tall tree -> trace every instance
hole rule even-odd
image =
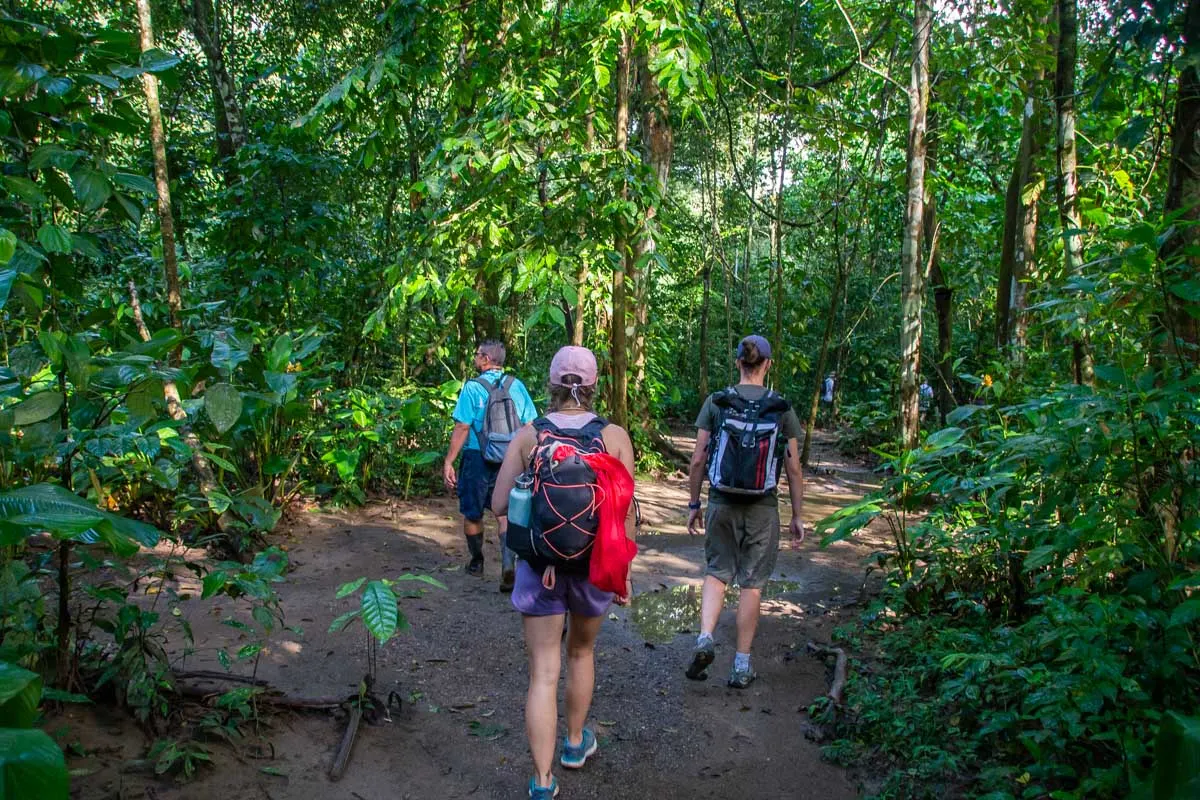
[[[1027,94],[1023,111],[1021,148],[1018,158],[1019,214],[1014,230],[1013,265],[1010,287],[1011,296],[1008,344],[1015,359],[1023,359],[1028,324],[1027,293],[1036,258],[1039,201],[1045,180],[1036,167],[1036,159],[1039,148],[1037,121],[1040,117],[1036,104],[1037,86],[1043,81],[1040,73]]]
[[[1183,19],[1184,67],[1180,72],[1171,133],[1171,155],[1164,208],[1166,214],[1181,212],[1183,220],[1194,223],[1200,219],[1200,70],[1197,66],[1197,58],[1200,54],[1200,0],[1189,0]],[[1164,317],[1169,337],[1168,349],[1195,363],[1200,359],[1200,302],[1193,288],[1190,292],[1175,290],[1164,294],[1167,311]],[[1200,276],[1200,258],[1186,253],[1186,248],[1196,246],[1200,225],[1180,225],[1164,245],[1162,256],[1169,261],[1179,256],[1181,263],[1168,265],[1172,287],[1195,286]]]
[[[1077,60],[1077,0],[1057,0],[1056,9],[1058,32],[1055,90],[1057,133],[1058,208],[1064,237],[1064,267],[1068,278],[1079,275],[1083,268],[1082,225],[1079,203],[1076,137],[1075,75]],[[1082,318],[1077,318],[1071,339],[1074,382],[1082,384],[1093,384],[1092,360]]]
[[[674,135],[671,127],[668,100],[650,67],[655,54],[655,49],[652,45],[638,60],[640,83],[640,129],[643,159],[654,174],[658,196],[665,201],[674,151]],[[645,390],[646,363],[645,342],[649,319],[649,290],[654,272],[652,255],[656,252],[655,232],[658,204],[646,207],[646,229],[636,245],[634,255],[637,274],[626,277],[634,284],[635,305],[634,310],[635,326],[632,353],[634,375],[633,394],[639,415],[648,412],[648,396]]]
[[[926,126],[929,97],[929,66],[933,15],[930,0],[915,0],[915,12],[913,22],[913,50],[909,96],[907,199],[903,220],[903,235],[901,257],[900,405],[900,435],[902,446],[913,449],[917,444],[920,430],[919,395],[922,316],[925,271],[922,255],[922,228],[924,217]]]
[[[633,268],[633,254],[625,221],[619,221],[614,246],[620,260],[613,269],[611,332],[610,337],[611,383],[609,416],[615,424],[626,426],[628,418],[628,373],[626,276]],[[618,48],[616,69],[614,141],[618,157],[623,162],[628,156],[628,137],[629,133],[633,36],[631,31],[623,30]],[[622,178],[620,193],[623,200],[628,200],[629,193],[628,179]]]
[[[187,19],[190,30],[204,53],[209,81],[213,97],[218,159],[225,163],[244,145],[248,137],[241,104],[225,55],[219,16],[212,0],[179,0]],[[225,175],[227,182],[232,181],[234,173],[226,163]]]

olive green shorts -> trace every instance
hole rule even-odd
[[[780,520],[777,503],[725,504],[709,502],[705,518],[706,532],[705,545],[706,573],[727,584],[734,583],[743,588],[762,588],[773,573],[777,559],[780,536]]]

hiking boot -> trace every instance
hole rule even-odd
[[[714,645],[711,638],[706,638],[702,643],[698,643],[693,652],[692,659],[685,673],[687,678],[693,680],[704,680],[708,677],[706,672],[709,665],[713,662],[715,655]]]
[[[482,577],[484,569],[484,562],[482,556],[478,556],[471,559],[465,570],[466,574],[477,577]]]
[[[583,767],[587,759],[598,750],[598,742],[593,732],[589,728],[584,728],[580,745],[570,745],[569,738],[565,736],[560,759],[560,764],[566,768],[577,769]]]
[[[757,678],[757,674],[753,670],[749,668],[742,670],[734,668],[730,674],[727,683],[729,687],[740,689],[745,689]]]
[[[499,593],[512,593],[515,583],[515,572],[511,567],[503,570],[499,588]]]
[[[552,777],[550,787],[542,787],[538,785],[535,778],[530,778],[529,789],[529,797],[535,800],[553,800],[559,793],[559,787],[556,779]]]

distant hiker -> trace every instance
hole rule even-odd
[[[690,464],[688,531],[694,535],[704,529],[706,566],[702,594],[700,633],[685,675],[692,680],[704,680],[715,655],[713,635],[722,609],[726,585],[736,583],[740,588],[736,621],[736,653],[727,685],[743,689],[757,677],[751,666],[750,653],[758,621],[762,588],[775,569],[780,537],[780,521],[776,496],[781,462],[787,474],[792,511],[790,531],[794,545],[804,541],[805,529],[801,518],[804,492],[798,442],[802,429],[793,408],[780,395],[765,388],[765,377],[772,363],[770,345],[762,336],[752,335],[741,340],[736,355],[741,382],[707,397],[696,421],[697,440]],[[701,485],[706,476],[710,483],[707,513],[701,516]]]
[[[520,429],[501,468],[492,499],[494,510],[512,515],[511,540],[519,554],[512,604],[522,615],[529,662],[529,684],[526,702],[526,731],[536,771],[528,786],[531,799],[551,800],[560,789],[551,771],[557,736],[557,696],[565,615],[572,617],[566,635],[567,666],[566,701],[567,733],[558,762],[565,768],[580,769],[599,746],[594,731],[585,726],[595,682],[594,643],[610,603],[626,604],[632,592],[628,568],[636,550],[632,507],[634,456],[628,432],[592,412],[597,376],[596,359],[589,349],[571,346],[558,350],[549,368],[550,412]],[[605,590],[595,585],[598,565],[620,570],[606,573]]]
[[[489,339],[479,343],[474,354],[474,365],[480,374],[464,384],[452,415],[455,423],[443,467],[443,476],[447,488],[457,491],[470,558],[466,571],[468,575],[483,576],[483,513],[490,505],[491,492],[509,443],[519,428],[536,417],[536,409],[524,384],[517,378],[503,372],[507,351],[501,341]],[[503,514],[497,514],[502,568],[500,591],[511,591],[514,579],[514,560],[511,552],[506,546],[506,520]],[[462,458],[456,474],[454,463],[461,451]]]
[[[821,407],[822,427],[833,423],[833,401],[837,375],[831,371],[825,378],[822,385],[821,402]]]
[[[934,395],[934,391],[925,379],[924,378],[918,388],[918,402],[920,415],[923,420],[926,417],[931,406]]]

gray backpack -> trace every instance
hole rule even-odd
[[[482,377],[471,379],[484,387],[488,393],[482,426],[476,433],[482,455],[485,462],[496,464],[501,463],[516,432],[521,425],[510,390],[516,377],[502,374],[494,384]]]

